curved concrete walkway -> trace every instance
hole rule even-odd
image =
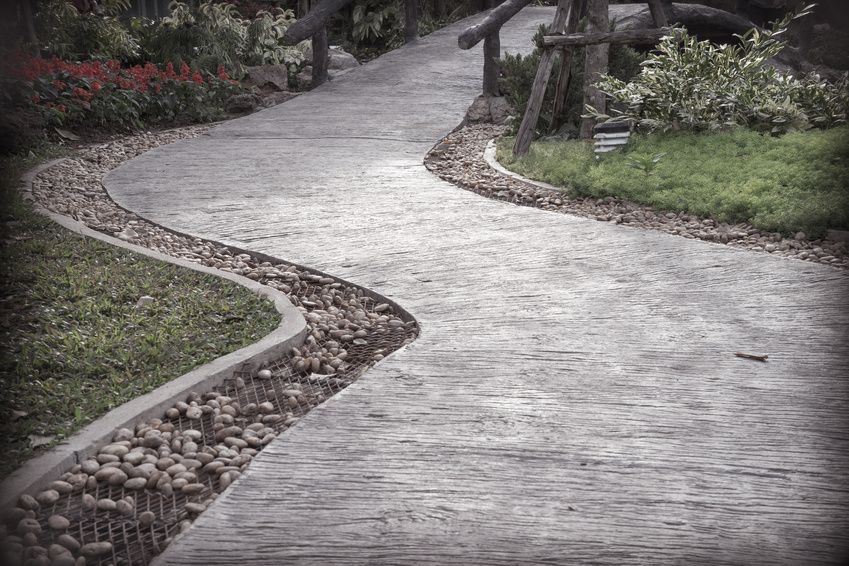
[[[460,26],[453,26],[283,105],[219,126],[207,137],[154,150],[122,166],[107,178],[107,188],[118,203],[166,226],[309,265],[378,291],[407,308],[422,324],[419,340],[384,361],[275,441],[255,459],[248,473],[165,552],[163,564],[411,564],[842,563],[849,552],[849,344],[849,275],[829,268],[486,200],[436,179],[421,165],[428,148],[457,124],[479,88],[481,51],[463,52],[454,47]],[[525,9],[502,35],[507,49],[525,48],[536,25],[553,17],[550,8]],[[767,364],[735,358],[734,351],[770,354]]]

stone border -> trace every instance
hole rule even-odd
[[[131,429],[137,422],[160,416],[177,401],[183,400],[190,391],[200,388],[209,389],[219,385],[236,371],[258,366],[279,358],[292,347],[302,345],[307,333],[306,320],[283,292],[245,277],[163,254],[92,230],[79,221],[50,211],[40,206],[32,195],[32,184],[37,175],[64,160],[55,159],[31,169],[21,179],[24,186],[21,192],[36,212],[46,216],[67,230],[157,260],[229,280],[271,300],[282,319],[277,328],[256,343],[222,356],[170,381],[165,384],[110,411],[46,453],[27,461],[0,484],[0,508],[12,507],[20,495],[26,493],[32,495],[43,488],[70,467],[95,454],[97,450],[110,442],[115,430],[126,427]]]

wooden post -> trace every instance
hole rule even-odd
[[[483,84],[483,94],[487,96],[498,96],[500,92],[498,81],[500,74],[500,66],[498,62],[501,52],[499,31],[496,30],[485,38],[484,43],[484,61]]]
[[[327,32],[326,27],[322,27],[319,31],[312,36],[312,49],[313,53],[312,70],[312,89],[326,82],[328,77],[328,64],[329,50]]]
[[[525,114],[517,134],[513,149],[513,156],[521,156],[526,154],[530,146],[539,117],[547,85],[553,66],[554,49],[546,49],[542,53]],[[553,33],[562,33],[565,27],[572,0],[559,0],[553,23],[549,31]]]
[[[567,48],[562,51],[560,55],[560,68],[556,88],[554,106],[551,126],[552,131],[556,131],[562,126],[565,119],[565,109],[571,77],[571,69],[573,57],[573,49]],[[569,15],[564,33],[568,35],[575,33],[580,19],[580,15],[586,3],[586,0],[576,0],[570,8]]]
[[[668,26],[668,20],[666,11],[661,1],[662,0],[648,0],[649,7],[656,28],[664,28]]]
[[[601,112],[605,112],[605,94],[598,89],[593,84],[607,71],[609,50],[609,44],[603,43],[596,45],[590,45],[585,48],[584,87],[583,109],[588,105],[592,106]],[[588,22],[591,32],[609,32],[608,0],[589,0]],[[592,118],[583,118],[581,124],[580,135],[581,139],[588,139],[592,137],[592,132],[595,122]]]
[[[405,43],[409,43],[415,41],[418,37],[418,26],[417,3],[418,0],[405,0]]]

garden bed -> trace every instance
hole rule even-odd
[[[11,192],[9,177],[4,179],[5,204],[1,253],[3,299],[0,310],[4,349],[0,375],[4,393],[0,434],[5,448],[0,477],[4,477],[35,452],[64,438],[116,406],[145,393],[195,367],[260,339],[276,327],[280,319],[270,302],[233,283],[166,264],[75,235],[33,211]]]

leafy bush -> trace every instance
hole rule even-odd
[[[570,86],[567,95],[565,107],[565,120],[563,125],[553,123],[553,110],[560,54],[556,56],[554,70],[547,84],[538,126],[538,134],[553,133],[564,125],[566,130],[576,130],[579,125],[583,106],[583,79],[584,49],[574,49],[572,61]],[[541,51],[538,47],[527,56],[506,54],[500,61],[502,77],[499,81],[500,90],[516,110],[518,117],[524,115],[528,100],[539,63]],[[623,80],[629,80],[638,74],[643,56],[632,48],[622,45],[612,45],[609,54],[609,64],[610,74]],[[534,39],[536,45],[540,45],[547,26],[542,25],[539,29]],[[514,128],[518,127],[518,122],[514,122]]]
[[[196,67],[212,72],[220,64],[224,64],[226,69],[235,76],[240,77],[244,74],[244,67],[263,64],[287,64],[293,72],[304,61],[304,44],[289,46],[282,44],[282,36],[295,20],[293,11],[279,9],[274,13],[260,11],[253,20],[243,20],[234,5],[211,2],[205,2],[196,7],[174,0],[170,5],[171,15],[155,23],[147,20],[136,19],[132,25],[139,38],[142,50],[148,60],[164,63],[170,62],[178,65],[184,62]]]
[[[807,15],[807,10],[797,14],[791,14],[765,32],[753,29],[741,36],[739,44],[715,46],[708,41],[699,41],[682,30],[680,34],[663,38],[636,78],[630,82],[611,76],[602,77],[597,86],[625,109],[612,112],[616,120],[628,120],[648,129],[716,130],[738,125],[761,131],[779,133],[816,127],[830,127],[845,122],[849,103],[849,83],[846,78],[832,85],[814,74],[799,79],[781,73],[764,62],[780,52],[784,46],[780,38],[793,18]],[[610,117],[588,108],[590,114],[605,119]]]
[[[352,37],[356,43],[374,43],[382,40],[385,44],[401,43],[404,26],[404,14],[399,0],[392,0],[388,2],[384,0],[356,0],[353,6],[352,15]]]
[[[498,158],[513,170],[530,177],[568,188],[575,194],[599,197],[616,196],[668,210],[680,210],[730,223],[746,221],[763,230],[790,233],[801,231],[818,238],[829,228],[848,229],[849,224],[849,127],[795,132],[778,137],[739,128],[726,132],[672,132],[633,136],[624,151],[611,153],[597,161],[589,144],[576,140],[550,140],[533,143],[527,156],[514,160],[511,150],[512,139],[504,138],[499,143]]]
[[[80,13],[75,6],[66,0],[49,0],[41,6],[36,15],[37,36],[43,39],[42,50],[62,59],[111,58],[125,60],[138,56],[139,46],[136,40],[117,18],[117,11],[129,5],[127,1],[112,2],[115,11],[106,14]]]
[[[172,120],[176,118],[193,121],[209,121],[221,115],[224,102],[229,96],[239,91],[239,87],[229,79],[222,65],[217,75],[203,74],[197,70],[193,71],[184,62],[178,73],[170,63],[162,70],[150,63],[123,69],[117,60],[75,62],[22,56],[10,73],[28,104],[40,111],[48,123],[56,126],[79,124],[124,128],[138,128],[148,123]]]

